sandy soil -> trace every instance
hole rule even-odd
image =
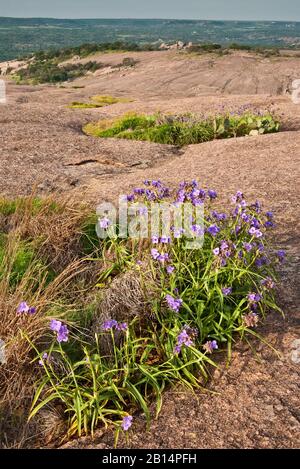
[[[181,388],[166,391],[162,415],[152,425],[150,433],[146,433],[143,419],[137,415],[130,447],[179,448],[264,448],[300,447],[299,364],[296,359],[299,346],[299,214],[300,105],[294,105],[288,92],[293,79],[300,78],[300,58],[265,59],[248,54],[233,54],[222,58],[211,55],[197,57],[167,52],[154,53],[106,54],[96,59],[108,64],[119,63],[126,56],[137,58],[140,62],[133,70],[106,69],[60,88],[45,86],[33,87],[8,84],[8,104],[0,107],[0,193],[12,196],[30,193],[34,186],[38,193],[61,192],[95,204],[104,200],[115,200],[120,192],[125,193],[145,178],[159,178],[173,185],[184,179],[197,178],[202,184],[217,189],[224,204],[233,192],[240,189],[251,199],[261,199],[267,208],[274,210],[278,223],[275,238],[278,246],[287,249],[289,258],[282,270],[283,281],[278,294],[286,316],[284,320],[273,313],[260,331],[280,353],[280,358],[264,345],[251,343],[258,348],[256,356],[249,345],[238,344],[229,369],[220,359],[220,369],[214,373],[209,389],[217,392],[192,395]],[[149,143],[87,137],[80,130],[85,122],[115,116],[134,110],[146,112],[212,112],[221,108],[236,109],[243,104],[250,104],[262,109],[272,107],[282,116],[283,132],[271,135],[210,142],[181,149]],[[97,93],[132,98],[134,102],[113,105],[103,109],[75,110],[66,108],[71,101],[84,101]],[[100,431],[94,441],[86,438],[69,443],[68,447],[110,447],[114,444],[110,433],[103,436]],[[85,88],[73,89],[74,84]]]

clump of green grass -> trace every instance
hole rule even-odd
[[[79,109],[99,108],[107,106],[118,103],[125,103],[132,102],[133,100],[126,98],[119,98],[111,96],[106,96],[96,95],[98,96],[93,96],[91,99],[92,102],[86,103],[78,102],[74,102],[69,106],[70,108]]]
[[[202,119],[192,114],[172,116],[152,115],[148,116],[144,115],[128,114],[120,118],[113,120],[105,120],[95,123],[89,123],[82,128],[86,134],[103,138],[119,138],[137,140],[145,140],[157,143],[181,146],[200,143],[216,139],[238,137],[257,134],[263,134],[277,132],[280,126],[278,121],[271,113],[257,114],[250,112],[244,112],[243,114],[237,115],[231,114],[219,115]]]

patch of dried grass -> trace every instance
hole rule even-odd
[[[76,301],[80,295],[74,288],[78,279],[90,274],[90,266],[84,258],[80,258],[80,227],[87,214],[87,210],[76,209],[66,203],[58,205],[60,209],[52,210],[53,199],[46,200],[41,210],[35,211],[32,198],[28,198],[13,214],[5,218],[6,236],[5,253],[0,265],[0,337],[5,344],[5,363],[0,364],[0,415],[12,416],[6,422],[0,421],[2,429],[2,446],[24,447],[27,433],[25,422],[29,404],[33,394],[33,387],[39,372],[36,362],[31,364],[32,354],[31,348],[24,334],[34,343],[47,343],[49,324],[52,308],[59,310],[62,299],[67,295]],[[14,264],[20,244],[25,239],[38,244],[37,255],[30,263],[16,285],[11,286],[11,277]],[[25,301],[30,305],[36,307],[35,315],[17,314],[16,310],[21,301]],[[49,265],[55,268],[56,276],[48,280]],[[43,264],[38,260],[40,256],[48,262]],[[63,305],[72,312],[72,305]],[[12,427],[15,427],[16,436],[12,436]]]

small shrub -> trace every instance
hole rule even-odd
[[[27,66],[29,67],[18,70],[14,75],[14,79],[19,83],[26,83],[37,84],[50,83],[54,84],[74,79],[83,76],[88,72],[94,72],[103,67],[103,64],[96,62],[90,61],[84,64],[79,63],[75,64],[67,64],[63,66],[59,66],[55,61],[35,61]]]

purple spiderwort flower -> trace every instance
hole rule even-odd
[[[58,332],[61,326],[62,326],[62,322],[54,319],[52,321],[51,319],[50,325],[50,329],[53,331]]]
[[[169,254],[167,253],[162,253],[162,255],[161,253],[157,259],[159,261],[163,263],[169,259]]]
[[[216,236],[217,234],[220,230],[220,228],[216,225],[211,225],[211,227],[210,225],[208,229],[207,227],[207,232],[211,234],[212,236]]]
[[[193,329],[186,325],[185,325],[183,329],[180,332],[177,337],[177,343],[174,349],[174,354],[179,354],[181,351],[183,345],[187,347],[194,345],[193,339],[198,335],[198,333],[197,329]]]
[[[129,415],[125,416],[124,417],[121,425],[123,430],[126,431],[130,430],[129,429],[132,425],[133,417]]]
[[[110,320],[108,320],[104,322],[102,326],[102,330],[107,331],[117,327],[118,323],[116,320],[112,319]]]
[[[99,224],[102,229],[106,229],[111,225],[111,221],[106,217],[102,218],[99,222]]]
[[[128,324],[125,322],[121,323],[118,323],[117,327],[116,325],[117,330],[122,331],[126,331],[128,328]]]
[[[217,247],[213,249],[213,254],[216,256],[218,256],[220,252],[220,248],[218,247]]]
[[[278,250],[277,253],[276,252],[278,258],[280,262],[283,262],[285,260],[286,252],[283,250]]]
[[[20,303],[17,309],[17,313],[19,314],[26,313],[32,315],[36,313],[36,309],[35,307],[31,307],[24,301]]]
[[[208,353],[212,354],[214,350],[218,349],[218,345],[216,340],[211,340],[213,341],[208,341],[202,346],[204,350]]]
[[[167,294],[165,298],[170,309],[177,313],[178,313],[181,306],[183,302],[184,301],[180,298],[175,298],[172,296],[168,294]]]
[[[256,293],[249,293],[247,296],[248,300],[250,303],[259,302],[262,298],[260,294]]]
[[[141,195],[143,195],[145,193],[145,189],[141,188],[136,188],[133,190],[134,194]]]
[[[219,221],[221,221],[226,220],[227,216],[225,213],[219,213],[215,211],[213,211],[212,214],[212,216],[218,220]]]
[[[237,191],[235,195],[231,197],[231,202],[235,204],[235,203],[240,202],[244,199],[244,196],[242,192],[241,191]]]
[[[159,240],[159,237],[157,235],[153,235],[151,238],[152,243],[154,244],[158,244]]]
[[[151,255],[153,259],[157,260],[159,258],[160,254],[157,249],[153,248],[151,250]]]
[[[208,190],[208,195],[210,199],[214,199],[217,198],[217,192],[213,190]]]
[[[261,212],[261,203],[258,201],[256,201],[252,206],[258,214],[259,213]]]
[[[257,267],[262,267],[264,265],[268,264],[269,261],[267,257],[266,256],[262,256],[262,257],[256,259],[255,263]]]
[[[250,252],[252,250],[253,246],[252,244],[247,242],[243,242],[243,248],[244,248],[246,252]]]
[[[265,222],[264,225],[266,228],[271,228],[275,226],[273,222],[270,220],[269,220]]]
[[[29,311],[29,307],[27,303],[25,302],[21,302],[18,307],[17,309],[17,313],[19,314],[23,313],[27,313]]]
[[[110,320],[105,321],[102,326],[102,330],[105,331],[109,331],[113,329],[115,329],[121,331],[126,331],[128,328],[128,324],[125,322],[119,323],[115,320],[114,319],[110,319]]]
[[[241,216],[242,220],[246,223],[249,223],[251,220],[250,216],[244,212],[241,214]]]
[[[58,332],[57,333],[57,340],[59,343],[63,342],[67,342],[68,340],[69,331],[68,330],[67,325],[62,325]]]
[[[166,236],[161,236],[163,237],[160,237],[159,241],[161,242],[159,243],[166,244],[170,243],[171,239],[170,241],[170,237]]]
[[[241,230],[241,226],[239,225],[238,224],[235,228],[235,233],[238,234]]]
[[[230,247],[229,246],[227,242],[223,240],[222,242],[221,240],[221,243],[220,247],[222,251],[226,250]]]
[[[256,229],[254,226],[250,228],[249,233],[252,236],[256,236],[254,237],[259,238],[263,236],[263,234],[260,230]]]
[[[175,268],[174,266],[169,265],[166,269],[168,274],[172,274],[174,272]]]
[[[50,329],[55,332],[57,333],[57,340],[59,343],[63,342],[67,342],[68,340],[69,331],[68,330],[67,325],[62,324],[62,322],[54,319],[50,321]]]
[[[259,221],[260,220],[258,220],[254,217],[252,217],[251,220],[251,226],[257,229],[259,229],[261,225]]]
[[[223,289],[222,287],[222,292],[224,296],[227,296],[231,294],[232,292],[232,287],[224,287]]]
[[[181,238],[182,234],[184,234],[184,229],[182,228],[177,229],[173,228],[173,235],[175,239],[177,239]]]
[[[203,230],[202,226],[195,224],[193,225],[191,225],[191,229],[196,235],[198,237],[202,236],[204,234],[204,230]]]
[[[258,247],[259,252],[263,252],[265,249],[264,245],[262,244],[264,243],[260,243],[259,242]]]
[[[44,352],[42,356],[42,359],[39,360],[38,363],[41,367],[42,366],[44,365],[44,361],[48,361],[48,359],[49,357],[47,352]]]

